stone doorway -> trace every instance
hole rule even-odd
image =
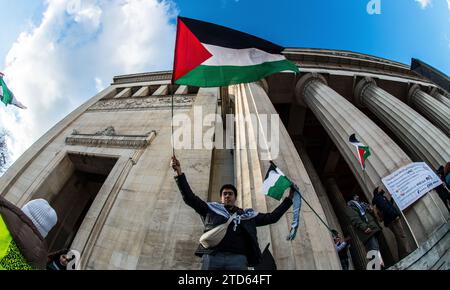
[[[68,153],[62,160],[41,186],[37,193],[33,198],[44,198],[48,200],[57,213],[58,217],[58,222],[45,238],[50,252],[70,247],[87,213],[104,183],[117,161],[117,158],[73,153]]]

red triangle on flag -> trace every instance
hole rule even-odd
[[[358,148],[358,150],[360,162],[363,168],[365,168],[365,161],[363,157],[365,152],[366,151],[362,148]]]
[[[198,39],[187,27],[179,18],[178,20],[175,53],[174,60],[173,81],[175,81],[189,72],[211,57],[212,55],[202,44]]]

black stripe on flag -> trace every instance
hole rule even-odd
[[[281,54],[284,48],[271,42],[265,40],[249,34],[235,30],[211,23],[183,17],[178,17],[199,40],[201,43],[223,47],[237,49],[256,48],[272,54]]]

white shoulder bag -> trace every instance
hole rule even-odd
[[[219,244],[225,236],[229,225],[232,221],[236,215],[236,213],[235,213],[224,223],[217,226],[210,230],[206,232],[200,237],[199,241],[202,246],[206,248],[211,248]]]

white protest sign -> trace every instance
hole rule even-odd
[[[424,162],[415,162],[401,168],[389,175],[383,178],[382,181],[386,188],[394,199],[400,210],[403,210],[416,201],[425,194],[441,184],[443,183],[430,167]]]

